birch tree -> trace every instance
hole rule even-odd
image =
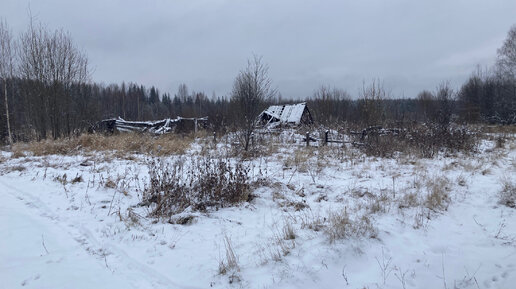
[[[8,79],[12,79],[14,76],[14,62],[15,58],[14,51],[15,44],[8,26],[5,20],[0,19],[0,78],[2,79],[4,92],[4,102],[6,114],[6,119],[8,135],[8,141],[11,146],[13,142],[13,139],[11,129],[9,111],[8,92],[7,85]]]
[[[70,115],[66,114],[70,105],[70,86],[75,83],[83,83],[89,78],[87,56],[80,51],[73,41],[70,34],[61,30],[50,31],[40,24],[35,25],[31,22],[28,30],[20,36],[20,73],[23,78],[34,80],[43,87],[38,93],[39,104],[43,107],[34,107],[38,112],[37,126],[42,138],[46,138],[46,116],[49,122],[53,139],[57,138],[65,131],[69,134]]]

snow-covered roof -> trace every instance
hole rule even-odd
[[[266,114],[271,116],[277,120],[282,123],[289,123],[300,124],[302,116],[306,106],[306,103],[297,103],[299,104],[283,105],[275,105],[271,106],[265,110],[262,114]]]

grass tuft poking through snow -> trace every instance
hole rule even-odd
[[[515,208],[516,206],[516,183],[508,179],[506,179],[502,181],[502,189],[499,194],[499,200],[500,204],[504,205],[511,208]]]
[[[324,232],[327,236],[331,244],[342,239],[366,237],[371,238],[375,238],[377,235],[377,230],[374,226],[369,216],[367,215],[358,216],[352,219],[348,213],[346,207],[342,210],[330,211],[328,215],[328,223],[324,230]]]
[[[425,202],[426,207],[431,210],[436,211],[443,211],[447,210],[451,200],[448,192],[449,190],[449,181],[446,177],[443,176],[429,179],[427,185],[429,192],[426,197]]]
[[[230,274],[235,276],[240,270],[238,258],[235,252],[230,238],[226,234],[223,239],[225,251],[224,255],[219,262],[218,274],[223,275]]]

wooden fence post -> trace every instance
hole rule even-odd
[[[324,145],[326,146],[328,143],[328,138],[329,130],[327,130],[325,131],[324,140]]]
[[[308,131],[306,134],[306,146],[309,147],[310,140],[310,136]]]

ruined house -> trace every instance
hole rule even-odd
[[[178,117],[174,119],[169,118],[157,121],[127,121],[119,117],[117,118],[102,120],[90,128],[90,132],[103,132],[107,133],[124,132],[147,132],[158,135],[172,132],[181,133],[185,133],[193,131],[197,131],[198,128],[205,128],[208,119],[207,117],[199,118],[188,118]]]
[[[261,113],[258,117],[258,122],[259,126],[268,127],[270,128],[280,126],[288,126],[309,125],[313,124],[313,119],[309,110],[305,102],[296,104],[277,105],[273,105],[268,108]]]

